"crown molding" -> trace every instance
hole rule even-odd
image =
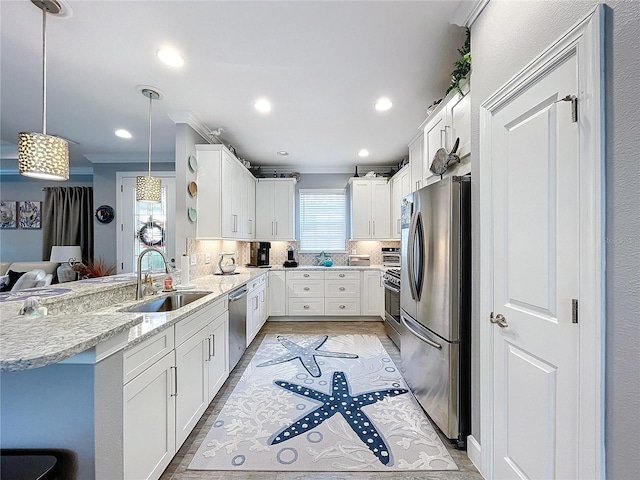
[[[176,124],[182,123],[188,125],[211,144],[219,144],[223,142],[218,137],[214,135],[207,125],[202,122],[194,113],[188,110],[179,110],[175,111],[171,111],[167,113],[170,119]]]
[[[450,23],[465,27],[470,27],[475,21],[490,0],[462,0],[452,17]]]
[[[96,164],[109,163],[148,163],[148,154],[93,154],[91,155],[85,155],[85,158],[92,163]],[[152,163],[175,163],[175,153],[166,154],[153,154],[152,159]]]

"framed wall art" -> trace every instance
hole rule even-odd
[[[24,229],[39,229],[42,227],[41,216],[41,202],[37,201],[27,201],[23,202],[19,202],[19,217],[20,227]]]
[[[0,201],[0,229],[8,229],[17,228],[17,223],[16,208],[17,202],[13,201]]]

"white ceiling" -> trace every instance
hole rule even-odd
[[[70,13],[65,17],[47,17],[48,95],[47,131],[79,143],[70,147],[72,168],[91,166],[91,162],[107,161],[120,162],[146,161],[148,138],[148,100],[136,91],[136,85],[151,85],[164,92],[164,99],[153,103],[153,161],[173,160],[175,145],[175,125],[168,114],[188,110],[209,129],[225,128],[219,139],[235,147],[239,155],[258,165],[297,165],[301,171],[350,171],[353,165],[391,165],[407,155],[407,144],[415,136],[431,102],[443,96],[458,50],[464,40],[464,28],[449,24],[461,1],[176,1],[63,1]],[[42,49],[42,12],[28,0],[1,0],[0,5],[0,64],[2,168],[17,170],[15,143],[19,131],[41,131]],[[155,55],[163,44],[178,48],[185,58],[185,66],[178,70],[162,64]],[[267,97],[274,106],[269,115],[259,114],[251,105],[259,97]],[[375,112],[372,104],[381,96],[389,96],[395,105],[386,113]],[[135,137],[129,141],[117,138],[113,133],[116,128],[127,128]],[[356,157],[362,147],[372,152],[366,160]],[[287,158],[275,155],[280,149],[291,153]]]

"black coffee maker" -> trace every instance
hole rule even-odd
[[[248,266],[261,267],[266,267],[270,266],[269,253],[271,245],[270,242],[249,242],[249,246],[250,254],[249,256],[250,260]]]

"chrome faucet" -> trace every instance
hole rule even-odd
[[[145,294],[145,288],[142,282],[142,260],[145,255],[150,252],[156,252],[160,254],[163,260],[165,267],[165,271],[168,275],[174,270],[164,252],[156,247],[148,247],[141,252],[138,257],[137,266],[137,281],[136,300],[143,298]]]

